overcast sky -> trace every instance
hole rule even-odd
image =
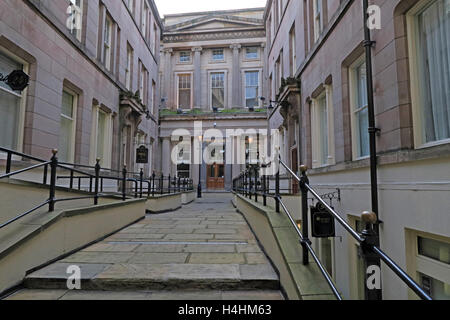
[[[266,0],[155,0],[157,7],[161,17],[167,14],[185,13],[189,12],[210,11],[218,10],[237,9],[260,7],[264,7],[266,3]]]

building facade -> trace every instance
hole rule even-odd
[[[52,149],[57,148],[60,161],[93,166],[99,157],[102,167],[120,170],[125,164],[129,170],[139,170],[135,160],[135,151],[138,146],[145,145],[152,151],[158,149],[158,123],[159,97],[158,78],[161,26],[161,20],[153,0],[101,1],[96,0],[20,1],[7,0],[0,3],[0,72],[6,74],[15,69],[21,69],[27,72],[31,79],[29,87],[22,93],[11,91],[4,83],[0,84],[0,131],[0,145],[12,149],[46,159],[50,157]],[[157,152],[152,152],[154,158],[144,168],[149,174],[158,162]]]
[[[450,2],[445,0],[410,0],[376,1],[370,3],[379,7],[381,14],[381,28],[370,31],[375,42],[372,51],[373,60],[376,125],[380,130],[377,136],[381,246],[386,252],[436,299],[450,299],[450,215],[450,66],[449,62],[450,50]],[[299,164],[308,164],[311,185],[322,193],[332,192],[340,188],[341,200],[333,202],[334,207],[356,228],[360,228],[360,217],[362,212],[370,209],[369,143],[365,56],[364,51],[363,14],[362,1],[316,0],[291,1],[281,0],[269,0],[265,13],[267,33],[266,60],[266,77],[271,98],[283,103],[269,115],[270,128],[282,129],[282,158],[297,172]],[[363,279],[364,273],[357,244],[338,226],[336,239],[315,239],[315,246],[337,284],[347,298],[360,299],[364,297]],[[382,279],[384,299],[405,299],[415,297],[392,272],[383,266]]]
[[[239,152],[243,155],[250,152],[249,142],[258,143],[258,130],[267,128],[267,113],[261,98],[265,84],[263,73],[264,62],[265,32],[263,21],[264,8],[239,10],[207,12],[165,16],[161,62],[161,93],[164,109],[161,115],[161,152],[163,156],[162,170],[165,175],[175,175],[180,174],[193,178],[197,185],[200,178],[205,189],[222,190],[231,188],[232,177],[237,175],[246,163],[245,159],[238,160]],[[223,137],[225,146],[219,146],[207,153],[215,160],[195,163],[194,159],[213,139]],[[179,143],[179,136],[172,133],[178,128],[186,129],[184,142],[186,146],[179,155],[171,160],[172,151]],[[216,130],[216,136],[204,137],[206,130]],[[237,130],[232,137],[227,137],[227,130]],[[201,125],[203,129],[196,133],[195,126]],[[250,129],[256,132],[245,135]],[[197,152],[194,145],[201,145]]]

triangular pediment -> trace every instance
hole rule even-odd
[[[170,26],[166,26],[166,31],[171,32],[179,32],[202,31],[206,31],[218,29],[222,30],[225,29],[237,29],[253,27],[259,27],[263,26],[263,21],[258,19],[251,19],[234,16],[213,16],[207,16],[185,21],[181,23]]]

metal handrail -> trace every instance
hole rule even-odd
[[[16,171],[3,175],[0,176],[0,179],[8,178],[15,175],[29,171],[33,170],[34,169],[42,167],[50,164],[52,162],[46,162],[39,164],[35,165],[22,169]]]
[[[317,256],[309,241],[306,241],[294,220],[288,209],[284,203],[281,199],[281,197],[279,197],[280,204],[287,215],[295,230],[299,236],[301,240],[302,245],[305,245],[310,253],[317,264],[319,268],[319,269],[325,278],[327,282],[333,293],[338,300],[343,300],[343,299],[333,281],[321,262]]]
[[[361,244],[367,245],[388,267],[415,293],[423,300],[433,300],[410,276],[403,270],[386,254],[378,247],[376,245],[367,243],[367,239],[359,234],[334,210],[329,206],[309,184],[303,181],[280,159],[279,161],[281,165],[283,165],[292,176],[301,183],[303,183],[304,186],[325,208],[352,236],[354,238]]]

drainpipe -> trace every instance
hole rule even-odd
[[[367,23],[369,18],[368,9],[369,5],[367,0],[362,0],[363,4],[364,18],[363,22],[364,24],[364,43],[366,59],[367,81],[368,104],[369,122],[370,152],[370,165],[371,187],[371,200],[372,210],[376,215],[379,222],[378,192],[377,169],[377,159],[376,136],[379,129],[376,128],[374,100],[373,75],[372,62],[372,48],[375,42],[371,40],[371,33]],[[382,289],[372,290],[367,289],[367,283],[366,286],[366,300],[382,300]],[[376,235],[376,245],[380,246],[379,235],[379,224],[375,224],[373,228]],[[375,257],[371,261],[370,265],[376,265],[380,268],[381,264],[380,259]]]

